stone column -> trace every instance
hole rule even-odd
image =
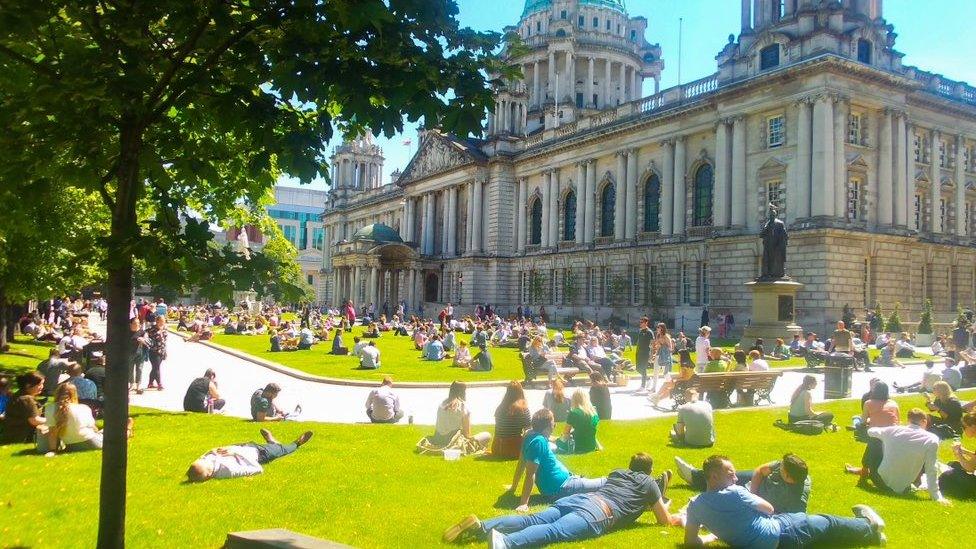
[[[686,225],[686,200],[685,177],[686,167],[685,136],[677,136],[675,140],[674,165],[674,190],[673,229],[674,234],[684,234]]]
[[[482,249],[482,223],[483,219],[482,202],[482,188],[483,184],[481,180],[476,180],[474,184],[474,195],[473,212],[474,212],[472,244],[474,253],[481,253]]]
[[[408,297],[408,308],[411,312],[415,308],[416,298],[417,269],[409,269],[407,293]],[[409,314],[404,315],[409,317]]]
[[[751,21],[752,17],[751,12],[751,6],[752,0],[742,0],[741,19],[741,31],[743,34],[750,33],[752,28]]]
[[[933,234],[942,232],[940,228],[941,213],[940,209],[941,191],[941,171],[939,155],[939,143],[941,138],[941,134],[939,130],[935,129],[931,131],[930,154],[930,197],[929,199],[931,211],[931,223],[930,230]]]
[[[458,187],[450,187],[448,194],[448,224],[447,255],[454,258],[457,254],[457,246],[456,242],[457,232]]]
[[[794,219],[801,219],[810,217],[811,181],[812,162],[811,149],[812,117],[812,110],[810,100],[805,98],[797,102],[798,110],[798,141],[797,166],[795,172],[795,182],[794,186],[795,192],[793,196],[788,195],[787,200],[791,203],[786,210],[794,212]]]
[[[906,140],[907,144],[906,155],[906,203],[905,210],[906,214],[905,225],[916,230],[921,228],[914,225],[914,199],[916,191],[916,165],[914,153],[914,126],[906,121]]]
[[[967,233],[965,214],[966,204],[965,196],[966,192],[964,154],[966,142],[963,136],[959,134],[956,138],[955,167],[955,234],[959,236],[965,236]]]
[[[539,70],[540,62],[536,60],[533,64],[533,92],[532,104],[538,107],[542,105],[542,101],[540,97],[541,89],[539,78]]]
[[[471,254],[473,250],[473,235],[474,205],[474,187],[473,183],[467,183],[466,188],[468,198],[466,206],[467,214],[466,218],[465,245],[465,254]]]
[[[584,103],[585,107],[597,108],[597,105],[593,102],[594,82],[594,64],[595,60],[593,56],[587,58],[588,62],[586,88],[586,95]]]
[[[547,98],[554,97],[554,91],[555,69],[556,66],[555,61],[555,50],[550,50],[548,54],[548,71],[547,94]]]
[[[402,217],[403,221],[400,233],[402,237],[406,242],[411,240],[409,233],[409,215],[410,203],[409,199],[405,198],[404,200],[403,211]]]
[[[575,62],[574,55],[570,52],[566,51],[565,56],[566,72],[565,76],[567,81],[565,88],[568,90],[570,98],[570,103],[575,106]]]
[[[559,172],[557,168],[550,171],[550,200],[548,204],[549,210],[549,247],[557,247],[560,240],[559,231],[559,210],[558,206],[559,200]]]
[[[812,203],[811,208],[813,216],[832,216],[834,205],[834,180],[833,111],[833,98],[825,94],[816,99],[813,110],[813,149],[812,172]]]
[[[847,114],[848,106],[844,99],[836,101],[834,112],[833,128],[834,134],[833,138],[834,150],[834,215],[842,219],[846,217],[847,209],[847,165],[845,149],[845,145],[847,134]]]
[[[439,255],[446,256],[448,255],[448,244],[447,244],[449,232],[449,190],[445,190],[438,193],[441,197],[441,201],[442,209],[440,217],[442,221],[440,249],[438,251]]]
[[[881,114],[880,119],[878,155],[878,199],[877,203],[878,213],[878,223],[882,226],[894,226],[894,215],[893,192],[894,184],[892,170],[893,155],[892,114],[890,110],[886,109]]]
[[[586,203],[584,215],[584,241],[587,245],[593,242],[594,234],[595,208],[596,167],[596,162],[593,158],[586,161],[588,165],[585,190],[586,199]]]
[[[619,70],[619,84],[618,99],[618,103],[626,102],[629,98],[626,94],[626,67],[624,63],[621,63]]]
[[[379,290],[378,286],[379,282],[379,269],[375,266],[370,269],[369,287],[368,292],[369,295],[368,302],[372,303],[376,305],[379,298]]]
[[[729,133],[728,122],[724,119],[720,119],[716,126],[715,178],[714,183],[713,214],[713,226],[720,228],[725,228],[729,226],[730,218],[730,193],[729,146]]]
[[[586,184],[587,166],[585,162],[577,162],[577,175],[575,191],[576,198],[575,235],[575,240],[577,244],[582,244],[584,241],[585,211],[586,203]],[[525,201],[522,201],[523,209]]]
[[[662,144],[664,151],[663,174],[663,179],[661,189],[661,195],[660,230],[662,235],[667,236],[673,234],[673,215],[674,207],[673,203],[674,189],[674,147],[673,140],[664,140]]]
[[[550,193],[551,189],[550,185],[551,171],[547,171],[542,174],[541,190],[542,192],[542,208],[541,231],[540,247],[545,248],[550,245],[549,238],[549,214],[550,212],[549,205],[551,198]]]
[[[605,61],[604,90],[603,96],[604,96],[603,102],[604,108],[609,108],[613,106],[610,96],[611,86],[611,61],[608,57]]]
[[[626,152],[622,151],[616,153],[617,165],[615,185],[614,220],[614,239],[619,242],[625,238],[626,204],[626,190],[625,186],[626,178]]]
[[[625,238],[632,241],[636,236],[637,228],[638,194],[637,190],[638,180],[638,148],[633,148],[628,153],[627,178],[627,195],[625,200],[627,216],[625,228]]]
[[[429,196],[425,193],[421,198],[421,209],[420,240],[420,249],[422,255],[426,255],[429,253],[428,248],[428,208]]]
[[[361,270],[359,266],[353,266],[351,273],[351,278],[349,284],[349,292],[348,298],[352,300],[355,306],[361,305],[361,299],[359,290],[360,288],[359,282]]]
[[[427,254],[432,256],[435,252],[435,198],[433,193],[427,193],[425,197],[427,201],[426,205],[425,222],[425,237],[427,244]]]
[[[632,100],[641,99],[643,95],[642,91],[642,87],[640,74],[639,67],[632,67]]]
[[[526,214],[527,192],[528,183],[525,178],[520,178],[517,183],[516,212],[516,226],[515,230],[516,240],[516,248],[518,253],[523,253],[526,241]]]
[[[738,116],[733,119],[732,130],[732,159],[731,216],[731,227],[743,228],[747,225],[747,217],[746,164],[746,134],[745,121],[742,116]]]
[[[909,143],[907,138],[906,119],[905,113],[901,112],[896,116],[897,153],[895,163],[895,183],[893,191],[893,199],[894,203],[893,214],[894,223],[900,227],[907,227],[908,197],[908,184],[907,161],[909,154],[914,154],[909,150],[913,149],[913,144]]]

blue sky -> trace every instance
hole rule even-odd
[[[903,63],[976,85],[976,65],[972,62],[976,53],[976,33],[971,26],[976,14],[976,0],[884,0],[884,17],[897,33],[895,48],[904,54]],[[686,82],[707,76],[716,70],[715,55],[726,43],[728,35],[739,31],[740,13],[740,0],[626,0],[630,16],[642,15],[648,19],[647,41],[661,43],[665,65],[661,85],[662,89],[678,84],[678,57],[679,19],[682,19],[681,80]],[[525,2],[519,0],[459,0],[461,24],[480,30],[501,30],[504,26],[516,24]],[[384,182],[388,181],[390,172],[406,165],[417,146],[415,127],[405,132],[414,142],[409,148],[401,143],[405,137],[377,139],[385,154]],[[316,181],[309,188],[326,189],[324,181]],[[327,145],[330,150],[336,143],[335,139]],[[646,87],[645,96],[654,90]],[[283,183],[298,186],[292,181]]]

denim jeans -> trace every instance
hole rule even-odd
[[[576,494],[580,494],[589,492],[593,492],[603,487],[606,483],[607,478],[603,477],[592,479],[573,475],[566,480],[560,488],[558,492],[550,498],[555,500]]]
[[[778,548],[783,549],[788,549],[813,546],[834,547],[851,547],[872,545],[878,540],[873,528],[867,520],[862,518],[851,518],[820,514],[812,515],[801,513],[774,514],[774,519],[780,523],[781,531]]]
[[[258,460],[260,464],[265,464],[294,452],[297,448],[296,443],[284,444],[276,443],[260,444],[251,442],[240,445],[255,447],[258,451]]]
[[[554,543],[592,538],[603,534],[613,525],[613,521],[591,495],[578,494],[560,499],[544,511],[530,515],[510,515],[484,521],[482,525],[486,532],[493,530],[505,534],[506,547],[513,548],[546,545]]]

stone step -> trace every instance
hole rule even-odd
[[[285,529],[270,529],[228,533],[224,546],[225,549],[263,549],[278,548],[301,549],[354,549],[350,546],[302,534]]]

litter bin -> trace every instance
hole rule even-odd
[[[831,364],[829,361],[824,367],[825,380],[824,381],[824,397],[827,399],[838,399],[850,397],[852,390],[852,376],[853,366]]]

